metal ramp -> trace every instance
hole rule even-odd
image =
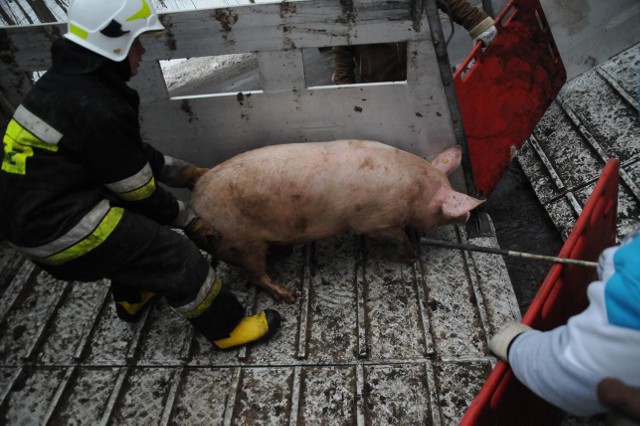
[[[295,248],[291,255],[270,260],[273,278],[297,289],[300,300],[292,305],[274,303],[267,294],[248,287],[237,270],[220,263],[217,269],[223,279],[250,308],[275,306],[285,318],[282,328],[269,343],[229,352],[216,351],[160,299],[136,325],[117,320],[106,282],[81,283],[57,281],[4,245],[2,255],[3,278],[0,305],[0,422],[7,424],[260,424],[456,424],[490,372],[496,359],[487,354],[487,336],[505,321],[519,318],[519,309],[502,259],[493,255],[437,249],[418,242],[419,261],[410,266],[398,262],[394,248],[350,234]],[[430,233],[428,237],[496,247],[495,237],[467,239],[464,226],[448,226]]]
[[[571,80],[564,86],[556,100],[550,107],[517,157],[535,192],[562,236],[566,238],[573,226],[608,159],[617,157],[620,161],[620,185],[617,235],[621,238],[640,224],[640,120],[638,90],[638,65],[640,61],[640,44],[636,44],[597,67]]]

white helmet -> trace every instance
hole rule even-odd
[[[164,29],[153,7],[149,4],[149,0],[75,0],[71,5],[68,12],[68,32],[64,34],[65,38],[111,60],[119,62],[126,58],[135,39],[143,32],[160,30]]]

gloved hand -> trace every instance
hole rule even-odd
[[[199,178],[206,173],[210,169],[197,167],[189,163],[179,159],[168,156],[164,156],[165,164],[162,170],[161,176],[157,177],[159,181],[171,187],[178,188],[187,188],[192,190]]]
[[[509,348],[514,339],[523,333],[533,329],[529,326],[519,322],[512,322],[514,323],[509,323],[502,327],[495,336],[493,336],[489,343],[489,349],[501,360],[508,362],[508,356]]]
[[[214,243],[221,238],[220,234],[206,223],[202,218],[198,216],[193,219],[184,229],[185,234],[201,249],[212,255],[214,254]]]
[[[490,45],[497,34],[497,30],[495,26],[491,26],[486,30],[473,39],[474,43],[481,41],[483,46],[485,48],[489,46]]]

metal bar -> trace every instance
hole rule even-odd
[[[76,366],[70,366],[72,367],[67,367],[65,375],[62,381],[60,382],[43,418],[42,423],[44,425],[51,424],[53,415],[56,411],[61,400],[69,384],[73,378],[76,372],[77,368]]]
[[[599,156],[603,163],[607,163],[610,158],[608,154],[583,123],[575,112],[558,96],[557,102],[576,127],[585,140]],[[640,188],[629,174],[624,169],[620,168],[619,171],[620,180],[632,193],[636,199],[640,201]]]
[[[430,333],[431,327],[427,306],[428,300],[425,290],[426,284],[421,262],[415,262],[412,266],[414,273],[414,281],[417,309],[424,339],[424,356],[431,356],[435,354],[435,347],[432,334]],[[416,241],[419,238],[416,232],[412,232],[411,235],[412,241]],[[418,250],[420,250],[420,246],[418,243]],[[420,257],[420,252],[417,253]]]
[[[194,327],[188,327],[184,335],[184,339],[181,346],[179,353],[179,358],[181,362],[186,364],[188,362],[188,358],[191,351],[191,348],[193,344],[194,337],[196,334]]]
[[[234,369],[234,376],[231,385],[227,394],[223,422],[223,426],[230,426],[232,425],[234,410],[239,389],[242,378],[242,367],[238,367]]]
[[[89,327],[85,330],[83,334],[80,338],[75,351],[73,357],[76,361],[81,359],[86,348],[98,322],[98,320],[100,313],[104,308],[107,302],[110,291],[109,286],[105,285],[102,290],[102,293],[100,297],[99,302],[94,308],[91,315],[92,321]]]
[[[639,111],[639,106],[636,99],[631,95],[615,80],[613,76],[606,71],[601,67],[596,67],[596,73],[606,81],[618,95],[624,99],[628,105],[629,105],[637,111]]]
[[[33,356],[36,350],[45,338],[44,331],[47,329],[56,313],[62,304],[63,300],[68,293],[71,286],[69,282],[63,282],[62,289],[59,294],[55,303],[49,305],[48,309],[44,316],[45,320],[41,322],[40,326],[36,332],[35,336],[27,350],[23,356],[23,360],[30,360]]]
[[[366,381],[365,380],[364,368],[363,364],[356,364],[356,426],[365,426],[365,403],[364,399],[365,391],[364,393]]]
[[[596,268],[598,264],[594,262],[582,260],[563,258],[515,251],[495,248],[464,244],[453,243],[448,241],[438,240],[425,238],[421,238],[421,241],[428,245],[436,247],[449,248],[468,251],[473,251],[500,255],[504,256],[515,257],[533,260],[547,261],[556,263],[567,264],[589,267]]]
[[[7,402],[12,389],[16,383],[23,373],[24,367],[20,366],[14,374],[9,380],[9,384],[5,389],[0,395],[0,410],[1,412],[3,407]]]
[[[465,134],[455,86],[453,82],[453,76],[449,59],[445,40],[442,28],[437,4],[437,0],[423,0],[423,9],[426,14],[442,80],[444,93],[449,107],[452,125],[457,144],[461,146],[463,154],[462,159],[463,171],[466,189],[468,194],[473,196],[477,195],[477,190]]]
[[[544,151],[539,144],[537,140],[534,136],[530,136],[529,142],[545,167],[554,183],[559,190],[563,190],[567,188]],[[570,206],[573,210],[576,216],[580,215],[582,211],[582,207],[577,200],[575,196],[572,192],[566,192],[565,195]]]
[[[440,409],[439,394],[438,396],[437,383],[435,377],[434,369],[431,360],[424,363],[428,388],[429,396],[429,406],[431,414],[431,425],[436,426],[442,425],[442,414]]]
[[[469,251],[464,251],[463,256],[466,267],[468,279],[469,280],[474,294],[482,328],[486,336],[490,335],[490,331],[488,327],[490,321],[487,312],[482,292],[480,288],[479,281],[478,272],[476,268],[473,253]],[[457,226],[455,227],[458,240],[462,242],[466,246],[470,246],[461,226]]]
[[[14,278],[3,294],[3,298],[0,302],[0,322],[2,322],[7,313],[11,310],[16,301],[22,292],[35,267],[33,263],[29,261],[25,261],[16,274]]]
[[[295,358],[300,359],[305,359],[307,356],[307,351],[308,341],[307,337],[310,311],[310,288],[312,284],[312,275],[315,273],[312,261],[315,262],[315,243],[311,243],[305,246],[304,272],[303,273],[301,300],[299,301],[300,307],[297,335],[298,333],[298,341],[296,351]]]
[[[292,390],[291,405],[291,410],[289,414],[289,426],[297,426],[299,419],[300,403],[302,395],[302,368],[303,367],[299,366],[294,367]]]
[[[145,327],[152,308],[153,308],[155,304],[155,300],[149,301],[149,306],[142,312],[139,320],[136,324],[136,328],[130,344],[127,350],[125,357],[128,363],[134,361],[136,356],[142,339],[143,331]]]
[[[245,305],[247,312],[247,316],[252,316],[255,312],[255,308],[257,293],[256,286],[250,286],[245,299]],[[246,360],[248,351],[247,345],[242,345],[238,350],[237,355],[238,360]]]
[[[490,0],[482,0],[482,7],[483,9],[489,16],[493,17],[495,16],[492,1]]]
[[[360,268],[357,268],[361,274],[356,273],[356,311],[357,319],[356,323],[357,327],[357,335],[358,357],[361,358],[366,358],[368,354],[366,334],[366,305],[365,286],[366,288],[364,268],[365,270],[365,249],[365,244],[364,237],[355,237],[357,238],[355,246],[356,257],[355,258],[356,265],[360,264]]]
[[[125,381],[130,371],[130,367],[121,367],[115,384],[110,396],[107,404],[103,413],[99,424],[102,426],[107,426],[110,422],[116,404],[123,387]]]
[[[171,387],[164,405],[163,411],[161,419],[160,424],[164,426],[171,424],[171,415],[175,405],[178,391],[182,382],[184,367],[179,367],[173,374]]]

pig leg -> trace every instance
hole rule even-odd
[[[254,244],[243,250],[241,249],[236,252],[240,255],[238,263],[244,268],[248,275],[249,280],[256,285],[269,293],[277,301],[283,300],[290,304],[296,302],[296,295],[295,291],[278,284],[271,279],[266,272],[266,263],[267,243],[262,244]]]
[[[278,301],[283,300],[287,303],[291,304],[295,303],[297,297],[295,291],[278,284],[271,279],[266,272],[259,272],[255,273],[250,271],[251,281],[271,294],[274,299]]]
[[[403,261],[409,264],[413,263],[417,260],[417,256],[415,250],[408,237],[405,231],[402,227],[391,227],[393,228],[388,228],[365,233],[366,236],[376,239],[393,243],[397,246],[400,255]]]

